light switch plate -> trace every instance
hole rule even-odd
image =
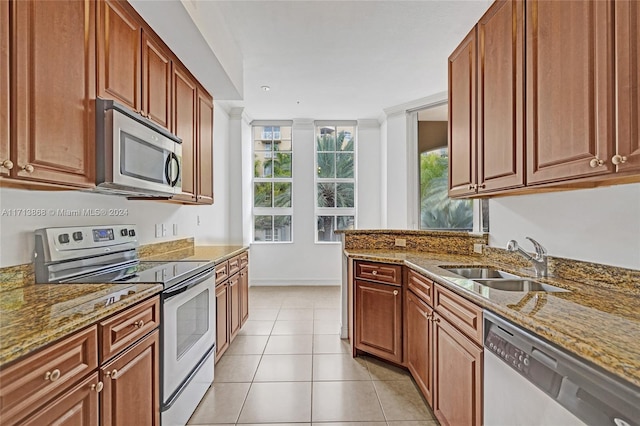
[[[483,250],[483,244],[479,243],[475,243],[477,244],[474,244],[474,252],[477,253],[482,254]]]
[[[178,225],[179,224],[175,223],[173,225],[173,235],[176,236],[178,235]]]
[[[162,237],[162,224],[155,224],[155,237],[158,238]]]

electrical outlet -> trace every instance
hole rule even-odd
[[[178,235],[178,225],[179,224],[175,223],[173,225],[173,235],[176,236]]]
[[[158,238],[162,237],[162,224],[156,224],[155,227],[155,237]]]
[[[398,238],[396,238],[395,241],[395,246],[402,247],[406,247],[406,239]]]
[[[474,252],[480,254],[482,254],[483,250],[483,244],[479,243],[475,243],[473,248]]]
[[[167,225],[163,223],[162,226],[162,237],[166,237],[167,235],[168,229]]]

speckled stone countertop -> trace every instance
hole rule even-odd
[[[116,312],[163,291],[161,284],[35,284],[31,265],[19,265],[15,267],[3,268],[2,284],[0,288],[0,368],[63,337],[101,320]],[[141,260],[204,260],[220,263],[247,250],[246,246],[227,245],[215,246],[193,246],[193,238],[141,247]]]
[[[29,285],[0,292],[0,368],[9,363],[56,340],[97,322],[115,313],[152,296],[163,290],[160,284],[137,284],[47,284]]]
[[[537,278],[536,280],[569,290],[570,292],[555,293],[502,291],[486,287],[452,273],[438,266],[456,266],[473,265],[494,267],[523,276],[522,270],[514,270],[503,264],[488,263],[486,259],[471,256],[405,251],[352,249],[344,252],[353,259],[357,259],[402,264],[428,277],[481,306],[510,320],[520,326],[640,387],[640,282],[622,282],[615,288],[608,287],[604,288],[584,282],[555,278]]]

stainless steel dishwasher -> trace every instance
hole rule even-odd
[[[640,426],[640,389],[543,340],[535,335],[490,312],[484,311],[484,426],[569,426],[573,425],[616,426]]]

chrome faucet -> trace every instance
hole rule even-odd
[[[532,256],[521,248],[515,240],[510,240],[507,245],[507,250],[510,252],[516,252],[532,262],[535,270],[536,277],[546,277],[548,273],[547,271],[548,263],[547,251],[540,243],[529,237],[525,237],[533,243],[536,252],[536,256]]]

